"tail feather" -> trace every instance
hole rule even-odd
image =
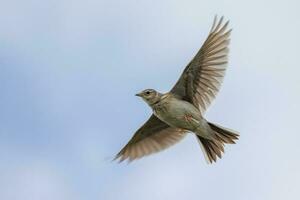
[[[224,153],[224,145],[227,144],[235,144],[234,140],[238,140],[239,135],[238,133],[234,131],[220,126],[209,122],[208,123],[214,135],[214,139],[207,139],[197,135],[197,137],[206,159],[209,163],[216,162],[217,158],[221,158],[222,157],[222,153]]]
[[[239,134],[238,134],[233,130],[231,130],[227,128],[221,127],[220,125],[216,125],[212,123],[208,122],[208,123],[210,127],[215,133],[217,138],[221,140],[225,143],[231,144],[235,144],[234,140],[238,140]]]

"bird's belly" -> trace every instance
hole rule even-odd
[[[158,118],[166,123],[171,126],[189,130],[193,130],[196,129],[199,124],[199,118],[195,119],[194,114],[191,110],[190,108],[185,105],[181,104],[172,103],[167,106],[162,106],[155,109],[154,108],[154,113]],[[199,112],[199,116],[200,118],[200,114]]]
[[[157,116],[157,117],[169,125],[175,127],[181,128],[188,129],[190,128],[189,124],[188,124],[182,120],[185,117],[182,115],[174,115],[170,113],[159,113],[155,115]]]

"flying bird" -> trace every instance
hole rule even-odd
[[[136,132],[131,139],[114,158],[121,162],[125,160],[131,161],[153,153],[158,152],[167,148],[181,140],[189,132],[193,133],[198,140],[205,157],[208,163],[216,162],[217,158],[221,158],[224,151],[224,144],[234,144],[239,136],[237,132],[207,121],[203,116],[207,108],[215,97],[221,85],[228,62],[228,55],[231,29],[228,30],[229,21],[223,23],[223,16],[219,20],[216,16],[208,36],[200,49],[195,56],[185,68],[179,79],[171,90],[167,93],[163,94],[153,89],[147,89],[135,95],[142,98],[152,109],[153,113],[149,119]]]

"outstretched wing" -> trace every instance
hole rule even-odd
[[[214,98],[219,90],[222,81],[224,76],[228,61],[228,49],[230,38],[229,40],[231,29],[227,30],[229,22],[228,20],[223,26],[223,17],[219,20],[215,17],[213,25],[209,34],[206,40],[196,55],[184,70],[180,78],[172,89],[171,92],[176,95],[180,98],[190,102],[194,104],[201,111],[202,115]]]
[[[186,131],[178,128],[171,127],[160,120],[156,116],[152,115],[144,125],[140,128],[136,132],[131,139],[120,152],[116,155],[115,159],[119,159],[120,163],[121,162],[126,159],[129,159],[129,161],[140,158],[147,155],[158,152],[169,147],[170,146],[176,143],[180,140],[186,135]]]

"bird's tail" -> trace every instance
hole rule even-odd
[[[235,144],[235,140],[238,140],[239,134],[235,131],[228,129],[212,123],[208,122],[209,127],[210,126],[212,133],[213,131],[214,138],[212,139],[207,139],[202,137],[198,135],[196,135],[197,137],[203,152],[208,163],[216,162],[217,158],[221,158],[222,157],[222,153],[224,153],[224,145],[227,144]]]

